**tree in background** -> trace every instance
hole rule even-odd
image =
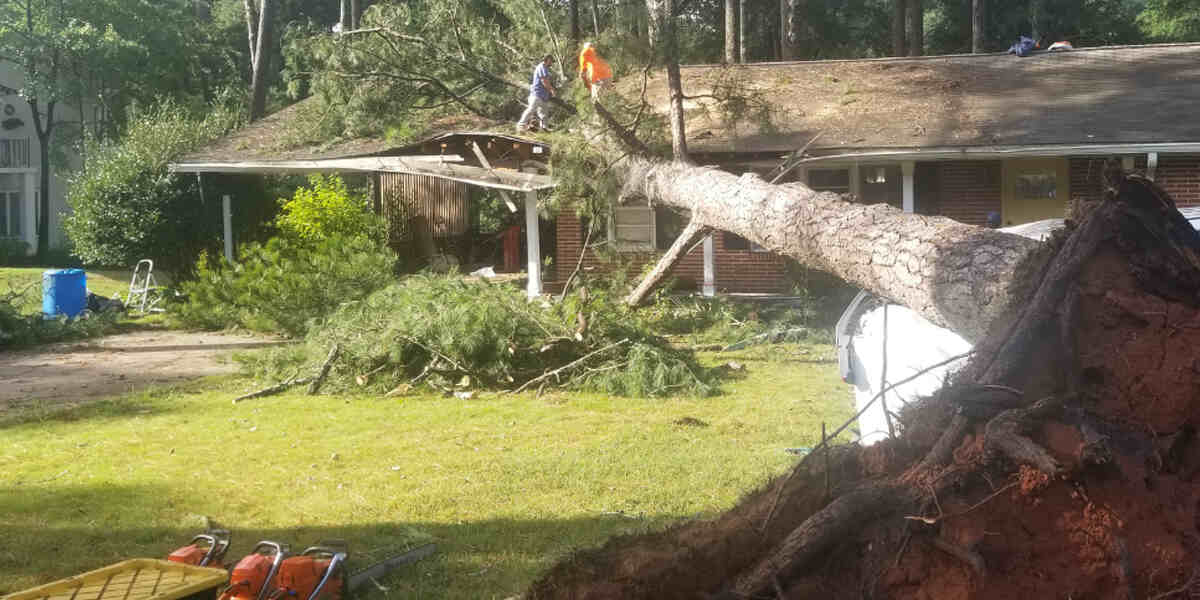
[[[1200,4],[1192,0],[1146,0],[1146,5],[1137,18],[1137,24],[1148,38],[1155,41],[1171,42],[1194,41],[1200,39]]]

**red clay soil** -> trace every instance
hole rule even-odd
[[[1173,210],[1159,210],[1166,197],[1148,181],[1129,179],[1120,184],[1119,208],[1105,235],[1091,247],[1054,312],[1037,324],[1029,345],[1005,351],[1017,369],[998,382],[1022,390],[1021,410],[1043,397],[1061,398],[1061,407],[1022,424],[1018,432],[1054,459],[1058,469],[1037,468],[995,448],[1000,408],[972,419],[945,466],[920,463],[956,414],[980,407],[979,396],[964,396],[950,388],[901,415],[907,426],[902,438],[865,449],[853,445],[810,455],[794,472],[747,496],[736,508],[714,520],[687,523],[661,533],[612,540],[602,548],[581,552],[553,568],[528,591],[531,598],[869,598],[907,600],[1095,599],[1107,600],[1200,598],[1200,373],[1200,239]],[[1000,348],[1004,327],[995,327],[964,377],[981,377],[988,347]],[[812,557],[784,542],[799,531],[818,532],[822,545]],[[881,503],[871,490],[884,490]]]

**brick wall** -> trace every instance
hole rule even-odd
[[[988,212],[1001,212],[1001,161],[948,161],[936,163],[937,181],[937,213],[964,223],[976,225],[986,225]]]
[[[1200,155],[1160,155],[1155,173],[1155,181],[1169,193],[1178,205],[1193,205],[1200,204]],[[1103,191],[1102,174],[1107,157],[1087,157],[1085,158],[1071,158],[1070,163],[1071,191],[1072,200],[1099,200]],[[1146,155],[1135,156],[1134,167],[1135,172],[1145,173],[1147,166]]]
[[[1155,175],[1155,181],[1167,191],[1178,205],[1191,205],[1200,204],[1200,155],[1165,156],[1160,153]]]
[[[715,233],[714,241],[715,284],[719,292],[764,293],[780,293],[788,291],[786,259],[774,253],[743,250],[726,250],[723,233]],[[558,215],[556,222],[556,246],[554,275],[559,285],[566,281],[578,263],[586,232],[578,216],[567,210]],[[687,289],[699,289],[703,281],[703,245],[698,246],[680,260],[672,272],[680,286]],[[604,261],[590,250],[584,256],[581,271],[588,274],[611,273],[617,267],[614,262]],[[638,275],[647,263],[657,259],[656,255],[648,253],[628,253],[623,255],[631,277]]]

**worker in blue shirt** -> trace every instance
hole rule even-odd
[[[534,70],[530,88],[530,93],[527,107],[517,124],[518,133],[527,130],[532,116],[536,113],[539,124],[539,130],[548,131],[547,105],[556,92],[552,84],[549,69],[552,62],[552,55],[546,55],[541,62],[537,64]]]

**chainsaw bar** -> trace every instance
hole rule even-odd
[[[436,552],[436,544],[428,543],[417,547],[401,554],[390,557],[362,569],[350,575],[346,585],[348,590],[352,592],[368,581],[379,578],[403,565],[415,562]]]

